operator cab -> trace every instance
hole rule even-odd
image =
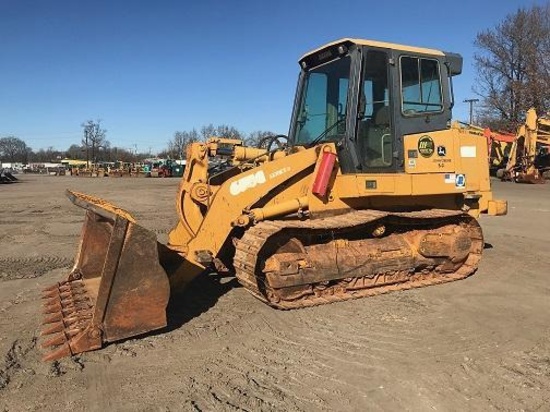
[[[404,170],[403,137],[408,134],[430,132],[449,128],[453,103],[452,76],[460,74],[462,69],[462,57],[457,54],[374,41],[351,39],[343,39],[306,54],[300,61],[301,69],[289,135],[290,145],[313,146],[322,142],[335,142],[339,151],[339,159],[343,173],[399,172]]]

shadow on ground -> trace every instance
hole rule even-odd
[[[219,298],[234,288],[240,286],[236,278],[216,273],[199,275],[185,290],[170,297],[169,303],[167,309],[167,327],[159,331],[159,333],[165,333],[181,327],[183,324],[207,311],[216,304]]]

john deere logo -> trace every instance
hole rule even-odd
[[[435,148],[433,139],[429,136],[428,135],[424,135],[419,139],[418,144],[418,150],[421,155],[422,156],[427,158],[432,156]]]

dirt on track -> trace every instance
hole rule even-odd
[[[478,273],[468,279],[442,285],[293,311],[276,311],[252,297],[232,279],[209,274],[197,280],[171,309],[170,326],[162,332],[110,345],[101,350],[50,363],[42,363],[39,334],[41,317],[40,289],[66,276],[75,253],[84,216],[83,210],[72,205],[63,195],[65,188],[100,196],[132,212],[141,225],[156,232],[163,243],[176,219],[174,202],[178,179],[103,179],[18,175],[20,183],[0,186],[0,411],[84,410],[161,411],[215,411],[434,410],[550,410],[550,186],[492,182],[496,196],[510,200],[509,216],[500,218],[482,217],[486,246]]]

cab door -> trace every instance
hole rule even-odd
[[[393,116],[391,106],[391,80],[389,68],[389,56],[387,51],[382,49],[366,49],[363,56],[361,80],[359,86],[356,147],[359,154],[361,170],[366,173],[378,173],[395,171],[397,164],[394,154]]]

